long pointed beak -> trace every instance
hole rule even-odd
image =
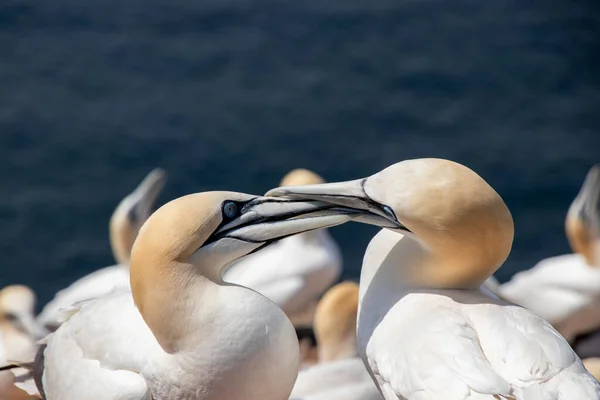
[[[166,182],[167,178],[166,172],[160,168],[156,168],[150,172],[138,186],[133,193],[129,196],[132,200],[132,206],[128,214],[129,220],[133,223],[143,222],[149,217],[153,210],[155,204]]]
[[[356,222],[360,222],[396,230],[410,231],[400,223],[391,208],[375,201],[367,194],[364,187],[366,179],[360,179],[344,182],[329,183],[313,185],[293,186],[281,187],[273,189],[266,193],[266,196],[271,196],[279,198],[286,198],[296,200],[312,200],[338,206],[345,210],[355,210],[358,214],[353,218]]]
[[[222,226],[206,241],[204,246],[223,238],[232,238],[254,243],[269,243],[296,234],[313,230],[331,227],[347,222],[357,217],[360,213],[355,209],[340,207],[327,203],[316,201],[303,201],[281,198],[257,197],[243,206],[239,217]]]
[[[33,316],[28,314],[24,314],[20,316],[20,321],[23,328],[30,337],[36,339],[36,340],[40,339],[45,336],[48,332],[37,324]]]
[[[581,200],[581,206],[579,214],[580,216],[589,227],[593,229],[596,234],[600,236],[600,165],[595,165],[589,171],[578,195]]]

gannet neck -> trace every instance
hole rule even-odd
[[[594,241],[589,231],[577,214],[577,213],[570,210],[565,220],[565,228],[566,236],[572,251],[582,255],[588,265],[595,266],[594,247]]]
[[[169,202],[152,214],[141,228],[132,250],[130,279],[133,299],[142,316],[164,350],[171,353],[184,350],[197,343],[199,327],[211,320],[211,313],[226,311],[217,309],[223,300],[222,288],[232,286],[222,281],[223,272],[236,260],[260,248],[284,237],[312,230],[336,225],[347,221],[352,217],[347,215],[341,216],[329,212],[330,206],[313,202],[292,202],[285,200],[264,198],[232,192],[209,192],[188,195]]]
[[[214,207],[214,199],[200,195],[188,195],[165,205],[155,212],[142,227],[132,249],[130,279],[134,301],[144,319],[165,351],[172,353],[179,351],[188,336],[192,335],[195,327],[193,319],[194,311],[204,296],[212,294],[217,283],[207,277],[217,277],[219,266],[203,265],[195,266],[191,260],[194,250],[200,248],[202,244],[221,222],[218,213],[203,213],[203,203],[208,207]]]
[[[109,223],[109,237],[111,248],[115,261],[119,264],[124,266],[129,264],[131,249],[138,231],[121,216],[115,213]]]
[[[565,221],[565,232],[570,245],[573,252],[581,254],[585,259],[588,265],[596,267],[600,267],[600,165],[595,165],[590,169],[578,194],[570,206]]]
[[[358,303],[358,295],[359,289],[357,284],[353,282],[343,282],[332,287],[323,297],[320,301],[315,311],[314,322],[314,330],[318,345],[318,356],[319,362],[328,362],[357,356],[356,345],[356,327]]]
[[[109,238],[113,256],[118,264],[125,266],[129,264],[131,249],[140,228],[152,212],[155,203],[166,181],[166,173],[161,169],[157,168],[150,172],[134,191],[124,198],[119,204],[111,216],[109,223]]]

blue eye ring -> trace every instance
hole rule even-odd
[[[385,213],[390,219],[395,220],[396,220],[396,217],[394,212],[389,206],[385,205],[383,205],[382,208]]]
[[[228,201],[223,204],[223,214],[228,218],[234,218],[238,213],[238,209],[237,205],[233,202],[232,201]]]

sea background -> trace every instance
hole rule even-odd
[[[191,192],[224,189],[260,194],[275,186],[292,167],[312,168],[330,181],[362,178],[404,158],[441,157],[458,161],[474,169],[502,195],[512,212],[517,227],[512,255],[496,275],[501,281],[547,257],[570,251],[563,230],[564,215],[592,163],[600,162],[600,5],[597,1],[363,0],[324,1],[168,0],[2,0],[0,8],[0,284],[23,283],[34,287],[42,305],[59,289],[87,273],[113,263],[108,241],[108,220],[117,203],[154,167],[161,166],[170,176],[159,204]],[[355,223],[331,229],[344,252],[344,278],[357,277],[364,248],[377,229]]]

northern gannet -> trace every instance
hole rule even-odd
[[[517,273],[511,280],[500,286],[498,293],[504,299],[526,307],[548,321],[569,341],[579,334],[588,332],[600,327],[600,179],[600,164],[591,168],[578,194],[572,203],[566,216],[565,227],[567,237],[574,253],[549,258],[541,261],[531,269]]]
[[[280,307],[288,316],[295,326],[300,327],[312,325],[314,309],[321,295],[336,282],[342,272],[342,256],[338,246],[327,230],[323,229],[304,233],[286,238],[260,252],[244,258],[232,266],[223,277],[225,281],[251,288],[266,296]],[[295,169],[287,174],[279,184],[283,186],[293,186],[324,183],[323,178],[311,171],[304,169]]]
[[[354,217],[356,221],[373,224],[384,228],[371,241],[365,253],[360,280],[357,338],[359,352],[386,400],[411,399],[427,400],[486,399],[600,399],[600,384],[590,375],[564,338],[546,321],[525,308],[485,295],[478,289],[503,264],[511,249],[514,229],[511,214],[500,196],[477,174],[461,164],[442,159],[417,159],[397,163],[367,178],[347,182],[273,189],[267,194],[295,199],[313,199],[340,206],[340,212],[362,211],[362,217]]]
[[[347,281],[336,285],[327,291],[318,304],[315,311],[314,330],[318,345],[318,364],[300,371],[292,392],[292,399],[354,400],[383,399],[367,371],[363,362],[358,356],[356,346],[356,326],[359,288],[357,283]]]
[[[37,348],[35,341],[42,333],[35,322],[34,316],[35,294],[29,287],[21,285],[11,285],[0,290],[0,366],[8,365],[16,360],[31,360],[35,355]],[[36,398],[14,386],[14,371],[0,371],[0,400],[16,400]],[[23,370],[17,373],[21,374],[28,372]]]
[[[78,302],[92,298],[100,297],[114,290],[129,287],[129,260],[131,249],[139,229],[152,212],[156,201],[166,181],[166,173],[161,169],[157,168],[150,172],[135,190],[121,201],[110,219],[109,229],[111,248],[117,264],[112,266],[102,268],[79,279],[66,288],[57,292],[53,300],[47,304],[37,318],[37,324],[52,332],[61,324],[65,317],[61,310],[66,309]]]
[[[140,230],[132,250],[130,267],[131,292],[114,293],[78,304],[64,323],[47,338],[36,359],[36,369],[43,373],[37,376],[47,400],[115,399],[194,400],[283,400],[288,398],[297,375],[299,362],[298,342],[293,326],[283,311],[261,294],[244,287],[224,282],[222,276],[228,266],[238,259],[285,237],[307,231],[336,225],[348,221],[355,213],[332,212],[329,204],[267,198],[232,192],[209,192],[188,195],[169,202],[153,213]]]
[[[36,298],[34,293],[29,287],[22,285],[11,285],[0,290],[0,353],[5,360],[27,360],[32,359],[36,352],[37,348],[35,341],[44,333],[38,328],[34,318],[34,311]]]

